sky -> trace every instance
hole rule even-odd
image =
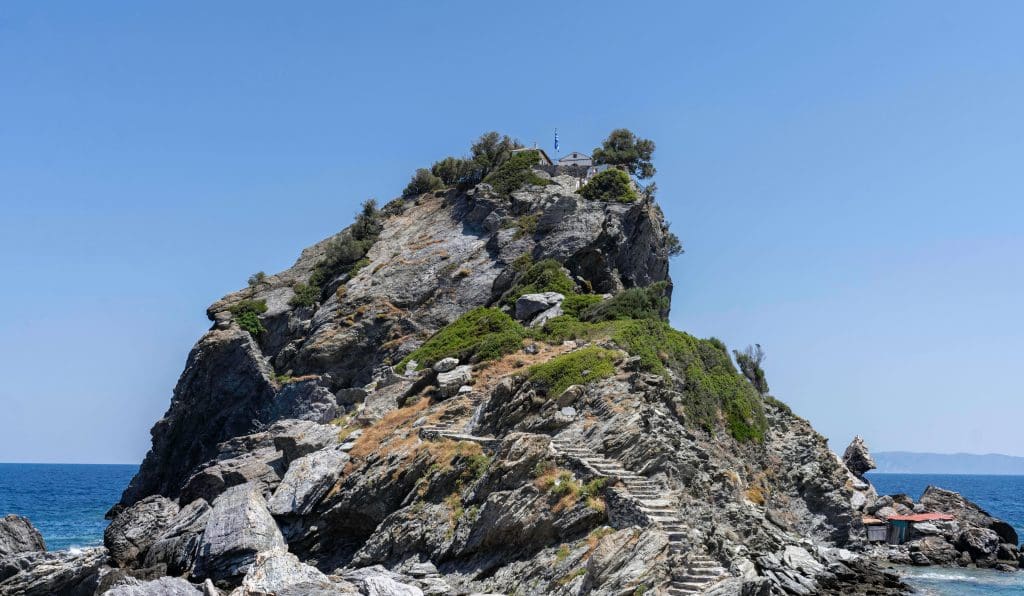
[[[702,337],[717,336],[734,348],[760,342],[771,392],[813,423],[840,452],[856,433],[875,450],[1024,454],[1019,432],[1024,410],[1019,374],[1022,359],[1024,135],[1024,4],[927,1],[841,3],[806,2],[480,3],[53,2],[12,1],[0,6],[0,380],[0,462],[139,462],[149,447],[149,428],[164,413],[190,347],[210,325],[204,308],[258,272],[287,269],[303,248],[347,225],[362,199],[397,196],[414,170],[445,156],[464,154],[477,135],[495,129],[550,150],[556,126],[563,151],[591,151],[613,128],[626,127],[656,142],[658,198],[687,252],[672,261],[674,326]]]

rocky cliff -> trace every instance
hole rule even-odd
[[[578,179],[537,172],[529,184],[502,194],[486,183],[395,200],[379,210],[368,204],[353,226],[305,250],[291,269],[253,281],[209,307],[212,326],[191,352],[166,414],[152,429],[152,449],[111,515],[104,554],[79,554],[92,579],[56,591],[64,593],[401,594],[665,594],[900,593],[904,586],[863,557],[862,482],[829,449],[824,438],[780,402],[760,396],[736,369],[720,340],[698,339],[668,327],[670,236],[661,211],[650,195],[627,201],[590,201],[577,194]],[[24,593],[29,577],[11,572]]]

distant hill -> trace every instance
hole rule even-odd
[[[896,451],[872,453],[877,466],[875,473],[953,474],[1024,475],[1024,458],[999,454],[979,454],[957,453],[952,454],[922,453]]]

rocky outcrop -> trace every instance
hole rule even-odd
[[[0,519],[0,557],[12,554],[27,552],[45,551],[46,547],[42,536],[26,517],[15,515],[8,515]]]
[[[811,426],[774,400],[762,400],[738,374],[721,342],[679,335],[668,348],[657,346],[643,356],[625,351],[652,339],[644,327],[627,339],[604,329],[567,341],[545,337],[546,325],[557,326],[568,291],[513,294],[530,263],[555,258],[565,269],[558,279],[595,302],[626,289],[668,281],[668,230],[658,206],[648,197],[633,203],[587,201],[574,192],[576,179],[557,175],[504,197],[484,183],[465,192],[450,190],[390,203],[380,214],[380,234],[356,268],[319,282],[314,300],[294,301],[296,283],[306,284],[332,239],[305,250],[293,267],[216,302],[208,311],[214,327],[194,347],[164,418],[153,429],[153,446],[115,511],[109,544],[121,589],[140,589],[160,572],[243,594],[447,594],[451,593],[616,594],[703,589],[750,593],[899,593],[903,586],[854,553],[862,536],[860,514],[874,499]],[[495,307],[522,320],[523,348],[501,345],[503,357],[486,362],[465,353],[391,369],[454,319],[477,307]],[[562,357],[578,358],[554,373],[566,377],[560,392],[534,377],[535,367]],[[237,307],[262,300],[268,308],[258,318],[265,331],[251,335],[239,326]],[[730,404],[736,393],[750,400]]]
[[[106,596],[203,596],[203,591],[194,585],[181,578],[163,577],[152,581],[124,583],[106,592]]]
[[[72,551],[40,552],[24,552],[0,558],[0,595],[9,596],[92,596],[98,587],[101,569],[107,558],[106,548],[91,548]]]
[[[257,487],[247,484],[230,488],[215,501],[207,520],[199,547],[193,575],[198,578],[209,578],[220,584],[230,586],[242,578],[254,564],[258,553],[286,547],[284,539],[274,520],[267,510],[266,503]]]
[[[862,437],[856,435],[851,443],[846,449],[843,456],[843,462],[850,471],[858,478],[863,479],[865,473],[877,467]]]
[[[119,566],[131,566],[141,561],[149,548],[159,537],[180,511],[177,503],[161,496],[151,496],[136,503],[114,519],[104,532],[104,543],[114,563]]]

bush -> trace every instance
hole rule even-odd
[[[521,188],[527,184],[542,185],[549,184],[548,180],[538,177],[531,168],[538,163],[540,156],[538,151],[529,150],[514,153],[483,180],[490,184],[497,193],[503,196],[507,196]]]
[[[575,284],[564,271],[561,264],[553,259],[545,259],[532,265],[521,275],[507,295],[506,303],[513,304],[521,296],[525,294],[538,293],[551,291],[561,293],[565,295],[571,294],[575,288]]]
[[[294,296],[288,301],[290,305],[297,308],[313,306],[319,298],[321,291],[319,287],[312,285],[305,284],[300,282],[295,284],[293,287]]]
[[[644,288],[629,288],[608,300],[597,303],[582,311],[578,317],[583,321],[594,322],[631,319],[642,319],[663,320],[669,305],[666,282],[659,282]]]
[[[444,188],[445,184],[440,178],[432,174],[430,170],[423,168],[416,170],[409,183],[402,192],[402,198],[408,198],[413,197]]]
[[[760,396],[736,369],[722,343],[717,340],[699,340],[685,333],[674,330],[667,323],[651,320],[616,321],[612,339],[629,353],[641,358],[640,367],[646,370],[667,376],[667,368],[677,371],[682,379],[687,411],[693,421],[710,431],[716,425],[720,412],[725,418],[730,434],[739,441],[762,441],[767,425]]]
[[[376,241],[382,229],[381,215],[375,200],[369,199],[362,204],[361,212],[357,216],[354,223],[328,244],[324,257],[314,268],[308,284],[324,290],[334,280],[344,274],[352,275],[366,264],[365,256]]]
[[[761,396],[768,394],[769,390],[764,371],[761,365],[765,357],[764,351],[758,343],[753,346],[749,346],[742,352],[733,350],[733,353],[742,373],[751,383]]]
[[[603,143],[601,148],[594,149],[593,155],[594,164],[606,164],[620,167],[641,179],[649,178],[655,174],[655,169],[651,160],[655,147],[654,142],[648,139],[638,138],[632,131],[625,128],[613,130]]]
[[[267,311],[268,307],[264,300],[243,300],[233,306],[229,309],[238,325],[253,336],[257,337],[266,331],[259,316]]]
[[[571,385],[587,383],[612,376],[615,371],[614,363],[616,356],[615,351],[593,346],[556,356],[547,362],[530,367],[528,374],[529,380],[550,395],[558,395]]]
[[[562,307],[564,314],[578,319],[581,318],[581,313],[603,302],[604,298],[600,295],[588,294],[569,294],[563,302]]]
[[[478,308],[468,312],[442,329],[399,363],[398,370],[403,370],[408,361],[415,360],[423,366],[429,366],[446,357],[454,357],[464,361],[470,358],[477,361],[492,360],[520,349],[525,335],[524,329],[508,315],[495,308]]]
[[[471,159],[448,157],[440,161],[435,162],[431,168],[431,173],[442,181],[445,186],[451,187],[468,188],[479,182],[483,176],[483,169],[479,163]]]
[[[601,201],[614,201],[628,203],[636,201],[638,198],[628,174],[624,171],[613,168],[596,174],[592,179],[577,192],[588,200]]]
[[[266,275],[264,271],[260,271],[255,273],[248,278],[247,282],[249,287],[257,287],[266,283]]]

